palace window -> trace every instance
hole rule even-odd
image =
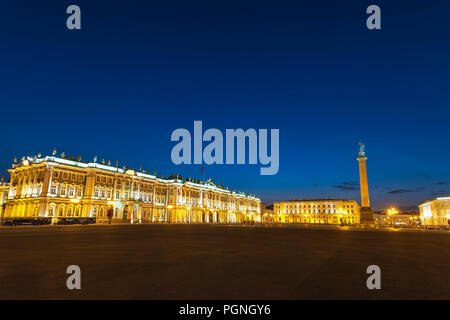
[[[51,194],[56,194],[57,192],[57,186],[56,185],[52,185],[51,188]]]
[[[94,195],[97,199],[99,196],[99,190],[97,189],[95,189]]]
[[[80,209],[78,206],[75,210],[75,215],[76,217],[80,216]]]
[[[80,197],[82,197],[82,188],[78,188],[77,196]]]
[[[53,216],[54,212],[54,208],[52,207],[50,207],[48,211],[48,216],[51,217]]]
[[[116,194],[116,199],[120,199],[120,191],[117,191]]]
[[[61,196],[65,196],[66,194],[66,187],[64,186],[62,187],[61,188]]]
[[[75,188],[70,188],[69,191],[69,196],[71,197],[75,196]]]
[[[59,207],[58,212],[58,216],[62,216],[63,214],[63,207]]]

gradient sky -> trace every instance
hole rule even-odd
[[[140,166],[163,175],[174,173],[201,179],[200,165],[175,165],[171,163],[170,152],[175,143],[170,141],[171,132],[177,128],[193,129],[193,120],[202,120],[204,128],[257,128],[280,128],[280,171],[276,176],[259,176],[259,165],[207,166],[205,176],[232,188],[258,195],[264,201],[323,197],[350,198],[359,201],[357,155],[359,139],[366,144],[369,187],[372,205],[378,209],[388,205],[415,206],[422,201],[450,193],[450,157],[449,74],[450,6],[448,1],[204,1],[17,1],[0,3],[0,82],[1,134],[0,174],[10,179],[7,171],[14,158],[41,153],[48,156],[55,147],[69,155],[81,155],[85,161],[92,160],[94,156],[136,168]],[[73,32],[66,28],[66,7],[72,4],[80,5],[82,13],[82,30]],[[378,4],[382,12],[382,30],[370,31],[365,26],[367,5]]]

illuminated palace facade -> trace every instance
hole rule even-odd
[[[80,158],[57,157],[53,156],[41,158],[40,156],[23,158],[20,163],[15,162],[9,171],[11,176],[10,184],[5,206],[4,218],[23,217],[50,217],[54,223],[63,218],[95,218],[98,223],[109,221],[108,212],[113,215],[112,222],[149,223],[238,223],[260,220],[260,200],[255,197],[217,186],[210,180],[205,182],[173,176],[167,179],[158,177],[142,170],[137,171],[107,164],[102,159],[102,163],[92,162],[82,162]]]
[[[327,224],[360,224],[360,208],[356,201],[352,200],[336,199],[317,199],[315,200],[295,200],[279,202],[274,202],[274,218],[275,222],[284,223],[304,223]]]

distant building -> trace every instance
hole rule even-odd
[[[2,218],[5,210],[7,197],[9,189],[9,183],[5,183],[2,178],[2,180],[0,183],[0,219]]]
[[[265,204],[261,203],[261,222],[264,223],[273,223],[274,221],[274,205],[272,205],[266,206]]]
[[[389,215],[385,213],[374,213],[375,223],[379,225],[390,226],[403,226],[407,227],[416,226],[420,225],[420,217],[418,213],[408,212],[404,212],[402,213],[393,215]]]
[[[435,199],[425,202],[419,205],[420,215],[421,221],[424,226],[444,227],[450,227],[450,196],[445,197],[439,197]]]
[[[330,224],[360,224],[360,208],[356,201],[344,199],[316,199],[314,200],[293,200],[274,203],[274,222],[283,223],[307,223]]]

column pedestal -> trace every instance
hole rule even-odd
[[[373,209],[370,207],[361,207],[360,210],[360,223],[363,224],[371,224],[375,222],[374,218],[373,217]]]

